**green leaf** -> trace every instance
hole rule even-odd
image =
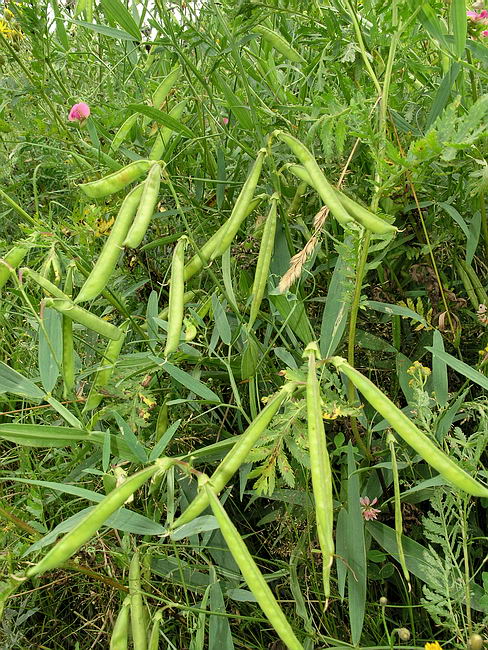
[[[121,433],[127,444],[141,463],[146,463],[148,460],[147,454],[145,449],[138,440],[128,423],[124,420],[118,412],[112,411],[113,414],[119,426]]]
[[[170,536],[173,541],[179,541],[187,537],[201,533],[217,529],[219,525],[216,519],[213,515],[204,515],[194,519],[194,520],[176,529]]]
[[[486,390],[488,390],[488,378],[467,364],[461,361],[460,360],[436,347],[426,347],[426,349],[431,352],[434,356],[443,361],[454,370],[473,382],[477,384]]]
[[[203,399],[213,402],[221,402],[220,398],[209,388],[186,372],[177,367],[165,360],[150,355],[150,359],[151,359],[171,376],[179,383]]]
[[[446,405],[448,398],[448,386],[447,363],[436,354],[433,355],[432,378],[433,388],[435,392],[437,402],[442,406]],[[433,337],[433,344],[432,349],[436,352],[445,353],[443,340],[441,332],[435,329]]]
[[[123,40],[134,41],[134,37],[130,33],[103,25],[100,25],[88,22],[72,19],[66,19],[72,23],[109,37],[114,39]]]
[[[346,263],[340,255],[336,262],[328,290],[324,309],[322,319],[320,338],[320,351],[323,358],[330,356],[334,354],[342,338],[347,322],[352,293],[351,289],[353,282]]]
[[[454,55],[458,58],[462,58],[466,46],[467,28],[466,5],[465,0],[452,0],[451,9],[451,20],[454,36]]]
[[[246,130],[253,131],[255,127],[249,109],[237,96],[227,84],[221,76],[214,72],[214,77],[224,96],[228,108],[234,116],[241,127]]]
[[[109,21],[112,20],[122,28],[126,32],[133,36],[134,40],[138,41],[142,40],[140,29],[132,16],[120,0],[101,0],[101,6],[104,14]]]
[[[394,315],[398,315],[404,317],[406,317],[419,322],[427,328],[430,326],[424,318],[414,311],[404,306],[381,302],[368,300],[364,304],[368,307],[376,311],[387,314]]]
[[[211,611],[216,613],[209,616],[208,639],[208,650],[234,650],[234,646],[228,617],[217,615],[226,613],[225,604],[220,583],[217,579],[215,570],[212,566],[210,569],[211,575],[214,581],[210,588],[209,606]]]
[[[9,393],[36,400],[45,398],[45,393],[31,381],[2,362],[0,362],[0,393]]]
[[[56,383],[60,373],[60,365],[62,357],[62,315],[51,308],[44,308],[42,322],[44,327],[39,328],[38,364],[42,385],[47,393],[51,393]]]
[[[130,104],[126,107],[131,110],[147,116],[159,124],[169,128],[173,131],[186,136],[193,139],[195,136],[191,130],[185,125],[181,123],[166,113],[155,108],[142,104]]]

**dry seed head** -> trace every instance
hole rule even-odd
[[[409,641],[411,636],[411,635],[410,631],[406,628],[399,628],[397,631],[399,637],[401,641]]]

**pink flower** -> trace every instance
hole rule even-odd
[[[363,518],[367,521],[377,519],[378,514],[382,511],[373,507],[377,502],[377,498],[374,498],[371,502],[368,496],[360,498],[361,510]]]
[[[488,30],[483,30],[485,31],[481,32],[481,36],[486,37],[488,37]]]
[[[474,11],[466,11],[467,17],[468,17],[474,20],[476,20],[478,16],[478,13]]]
[[[221,121],[222,121],[222,124],[226,126],[229,122],[229,118],[225,117],[223,117]]]
[[[77,121],[82,123],[89,117],[90,113],[90,108],[85,102],[81,102],[72,106],[68,116],[68,120],[72,122]]]
[[[475,22],[483,22],[483,23],[487,22],[488,16],[488,12],[487,10],[483,10],[479,13],[478,13],[474,11],[467,11],[466,14],[468,18]]]

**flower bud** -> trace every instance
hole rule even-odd
[[[383,607],[385,607],[388,603],[388,599],[384,596],[382,596],[379,600],[379,604]]]
[[[410,631],[406,628],[400,628],[397,630],[399,638],[402,641],[409,641],[411,637],[411,635]]]

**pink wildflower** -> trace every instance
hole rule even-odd
[[[78,121],[82,123],[89,117],[90,113],[90,109],[88,105],[83,102],[74,105],[71,109],[68,116],[68,120],[73,122],[74,121]]]
[[[488,11],[486,10],[482,10],[479,14],[475,11],[467,11],[466,14],[468,18],[475,22],[479,22],[486,23],[488,18]]]
[[[485,30],[481,32],[481,35],[484,37],[488,37],[488,30]]]
[[[363,518],[367,521],[377,519],[378,514],[382,511],[373,507],[377,502],[377,497],[370,501],[369,497],[360,497],[361,510]]]
[[[229,118],[225,117],[223,117],[222,120],[222,124],[226,126],[229,122]]]
[[[474,20],[476,20],[478,13],[474,11],[466,11],[467,17],[468,17]]]

